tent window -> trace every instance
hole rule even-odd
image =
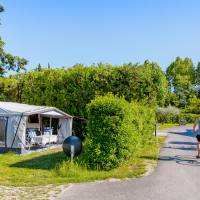
[[[31,123],[39,123],[39,119],[38,115],[31,115],[30,117],[29,115],[28,122]]]

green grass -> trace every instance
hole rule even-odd
[[[179,124],[166,123],[164,124],[159,124],[158,126],[158,130],[161,130],[167,128],[171,128],[177,126],[179,126]]]
[[[164,139],[160,137],[159,141],[159,145],[152,144],[144,147],[138,155],[134,157],[119,167],[110,171],[88,170],[84,164],[82,163],[80,158],[75,159],[74,163],[71,163],[68,159],[62,152],[60,148],[43,152],[26,155],[18,155],[11,153],[0,155],[0,185],[11,186],[32,186],[53,184],[57,185],[78,182],[108,179],[113,178],[139,177],[146,172],[147,161],[156,161],[159,155],[159,151],[160,145]]]
[[[158,130],[161,130],[166,128],[170,128],[174,127],[179,126],[179,124],[165,123],[163,124],[159,124],[158,126]],[[186,126],[193,126],[193,125],[191,122],[190,124],[186,124]]]

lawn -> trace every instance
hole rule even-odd
[[[175,127],[180,125],[179,124],[165,123],[163,124],[159,124],[158,126],[158,130],[163,130],[163,129]]]
[[[68,159],[63,153],[61,148],[50,150],[45,152],[35,153],[27,155],[18,155],[11,153],[0,155],[0,185],[9,186],[28,186],[47,185],[51,184],[58,185],[76,182],[99,180],[113,178],[123,178],[138,177],[143,175],[147,170],[149,164],[155,164],[159,155],[159,149],[161,144],[165,139],[160,137],[158,145],[154,144],[153,145],[145,146],[139,154],[128,161],[121,166],[113,170],[109,171],[105,171],[89,170],[81,163],[81,159],[76,159],[72,164]]]
[[[176,123],[177,124],[173,123],[165,123],[163,124],[159,124],[158,126],[158,130],[162,130],[168,128],[177,127],[175,126],[180,126],[180,125]],[[190,124],[186,124],[186,126],[193,126],[193,125],[191,122]]]

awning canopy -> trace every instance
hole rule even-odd
[[[33,105],[24,104],[9,102],[1,102],[0,100],[0,114],[1,116],[18,115],[27,115],[27,116],[36,114],[40,114],[46,116],[50,116],[60,118],[73,118],[72,116],[54,107],[41,106],[37,106]]]
[[[63,117],[63,114],[60,113],[56,111],[52,110],[53,111],[49,111],[41,113],[40,115],[50,117],[60,118]]]

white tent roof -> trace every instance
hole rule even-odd
[[[67,117],[71,118],[73,117],[65,113],[54,107],[39,106],[24,104],[17,103],[11,102],[1,102],[0,100],[0,113],[19,114],[29,115],[36,114],[43,114],[53,116]]]
[[[55,111],[48,111],[43,113],[41,114],[44,115],[51,115],[58,116],[58,117],[63,115]]]
[[[8,112],[12,112],[19,113],[17,112],[21,113],[33,111],[37,109],[38,110],[44,108],[46,108],[41,106],[36,106],[24,104],[9,102],[0,102],[0,109],[2,109]]]

